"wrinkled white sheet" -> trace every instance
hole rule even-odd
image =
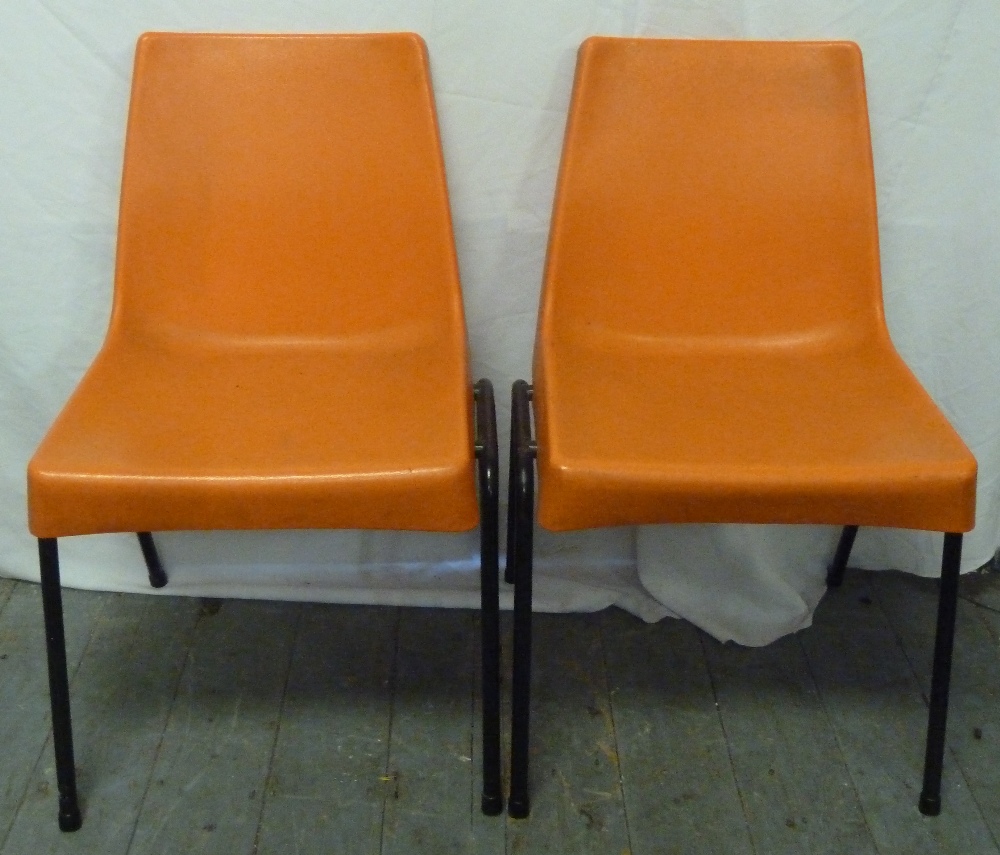
[[[27,459],[101,343],[110,305],[122,143],[134,41],[143,30],[320,31],[415,30],[429,46],[450,185],[475,375],[493,378],[498,392],[502,450],[505,446],[508,384],[516,377],[528,377],[547,228],[577,45],[589,34],[854,39],[864,50],[879,198],[885,302],[890,329],[901,352],[980,459],[979,519],[965,546],[965,569],[984,565],[1000,542],[1000,253],[1000,7],[992,0],[575,0],[499,3],[482,0],[251,0],[129,0],[92,4],[58,0],[0,4],[0,574],[37,579],[35,546],[24,525],[24,469]],[[536,606],[548,610],[593,610],[615,603],[651,621],[672,614],[688,618],[719,638],[759,645],[809,624],[837,533],[822,527],[677,526],[538,536]],[[340,532],[174,533],[157,536],[176,594],[473,607],[477,603],[476,536]],[[64,581],[72,586],[149,591],[135,538],[120,535],[62,540]],[[940,535],[862,529],[851,564],[937,574]]]

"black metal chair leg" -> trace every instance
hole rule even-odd
[[[826,583],[828,587],[839,587],[842,583],[850,555],[859,527],[855,525],[848,525],[843,528],[833,562],[828,568]]]
[[[147,568],[149,580],[152,587],[159,588],[166,586],[168,580],[159,558],[151,532],[136,532]]]
[[[60,829],[66,833],[81,828],[82,821],[77,794],[63,616],[57,540],[53,538],[38,539],[43,610],[45,625],[53,735],[59,802],[58,820]]]
[[[517,438],[519,431],[518,414],[512,410],[511,419],[511,432],[509,450],[508,495],[506,553],[504,579],[506,584],[513,584],[515,580],[515,567],[517,559],[517,552],[518,532],[516,508],[517,460]]]
[[[495,407],[492,385],[485,379],[477,382],[475,387],[480,511],[482,664],[483,744],[483,775],[482,812],[493,817],[503,811],[500,746],[500,652],[498,506],[498,454]]]
[[[924,770],[923,787],[919,801],[919,810],[924,815],[937,816],[941,809],[941,781],[944,757],[951,666],[957,608],[958,590],[963,534],[946,533],[944,539],[937,625],[934,656]]]
[[[516,514],[517,541],[515,546],[514,593],[511,761],[511,787],[508,805],[509,816],[516,818],[528,817],[530,806],[528,786],[531,662],[533,531],[534,513],[534,448],[530,438],[529,388],[524,381],[516,381],[513,390],[513,407],[517,426],[515,486],[512,492],[515,505],[510,512]]]

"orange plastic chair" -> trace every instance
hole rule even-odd
[[[499,660],[496,433],[492,385],[486,380],[470,385],[465,327],[441,150],[424,43],[417,35],[223,35],[151,33],[138,41],[125,152],[113,310],[105,345],[28,466],[29,527],[39,541],[62,830],[81,826],[75,780],[56,538],[105,532],[138,532],[153,586],[167,583],[150,532],[163,530],[332,528],[466,531],[481,523],[484,731],[483,810],[494,815],[502,810],[499,752]]]
[[[651,523],[813,523],[845,526],[827,583],[839,585],[859,524],[945,531],[943,571],[921,812],[937,814],[962,534],[974,526],[976,461],[892,347],[885,323],[881,296],[874,179],[860,50],[852,43],[744,42],[591,38],[580,50],[553,217],[534,360],[534,388],[519,380],[513,390],[508,572],[515,585],[511,815],[527,815],[532,533],[536,454],[541,525],[554,531]]]

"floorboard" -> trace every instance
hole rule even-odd
[[[732,763],[756,852],[772,855],[811,853],[863,855],[876,852],[859,800],[797,638],[788,636],[760,649],[720,643],[703,635],[708,670],[714,686]]]
[[[843,587],[829,593],[821,604],[813,628],[799,635],[834,731],[861,801],[865,818],[879,852],[885,855],[950,852],[996,853],[992,837],[955,763],[946,764],[941,796],[948,807],[938,818],[920,816],[916,806],[920,790],[927,711],[924,697],[896,635],[873,593],[870,573],[848,572]]]
[[[476,633],[479,624],[470,610],[402,609],[396,670],[396,687],[390,741],[389,772],[394,788],[386,803],[382,853],[404,855],[414,852],[434,852],[443,855],[469,855],[478,851],[504,853],[503,821],[494,819],[485,826],[494,830],[491,850],[479,824],[481,781],[474,765],[474,719],[477,669],[474,660],[480,649]]]
[[[300,612],[301,608],[278,603],[233,600],[223,603],[221,609],[203,608],[139,817],[129,855],[187,855],[250,852],[253,846]]]
[[[981,815],[991,831],[991,843],[996,847],[1000,832],[1000,770],[997,763],[1000,753],[1000,653],[998,634],[1000,616],[964,600],[959,600],[949,710],[946,766],[958,771]],[[875,596],[903,647],[916,679],[925,696],[929,695],[937,604],[937,581],[896,573],[872,574],[870,581]],[[966,581],[975,582],[972,578],[962,581],[960,592],[966,588]]]
[[[16,581],[12,579],[0,578],[0,617],[2,617],[3,611],[14,590],[16,585]]]
[[[620,779],[619,756],[611,710],[601,634],[602,615],[553,615],[537,614],[533,622],[533,666],[530,775],[531,813],[527,819],[508,821],[508,853],[588,853],[617,855],[630,850]]]
[[[42,855],[65,852],[99,852],[103,855],[125,855],[130,844],[142,798],[146,790],[198,614],[197,601],[145,595],[111,595],[98,618],[85,657],[70,683],[78,780],[84,827],[70,836],[59,832],[56,822],[56,785],[50,743],[33,769],[26,799],[19,809],[4,849],[4,855]]]
[[[254,854],[289,853],[337,853],[341,855],[369,855],[380,851],[385,802],[396,786],[387,769],[399,624],[399,608],[305,605],[291,666]]]
[[[659,855],[663,853],[839,853],[1000,855],[1000,608],[1000,573],[962,577],[943,814],[931,819],[917,813],[937,584],[901,574],[849,572],[843,588],[826,596],[810,628],[758,650],[719,644],[685,622],[669,619],[650,626],[614,608],[598,615],[536,615],[530,819],[484,818],[479,809],[481,774],[478,616],[470,611],[227,601],[220,608],[192,599],[65,591],[66,626],[84,828],[71,836],[58,832],[40,600],[37,584],[0,581],[0,855],[135,855],[224,852],[232,855],[395,853]],[[510,615],[504,615],[504,745],[509,745]]]
[[[685,622],[669,618],[651,626],[618,610],[606,611],[603,624],[614,730],[616,734],[632,854],[692,852],[733,854],[755,852],[739,794],[711,681],[707,672],[699,631]]]
[[[4,845],[30,784],[47,789],[50,780],[33,778],[33,771],[40,760],[45,765],[53,765],[49,735],[51,726],[47,676],[46,654],[40,590],[39,585],[17,584],[11,581],[6,587],[7,598],[0,615],[0,746],[4,747],[0,752],[0,852],[9,852]],[[99,617],[110,599],[105,595],[68,590],[64,594],[64,615],[68,670],[71,675],[76,672]],[[54,798],[49,802],[48,821],[55,825],[56,805]]]

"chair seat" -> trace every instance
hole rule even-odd
[[[963,532],[974,526],[976,461],[887,341],[820,347],[702,347],[651,342],[622,341],[585,334],[567,336],[536,364],[534,396],[539,450],[539,520],[547,529],[563,530],[620,525],[693,522],[810,523],[869,525]]]
[[[38,538],[104,532],[194,529],[354,528],[451,531],[468,530],[478,523],[471,427],[471,393],[463,360],[442,360],[441,351],[455,351],[456,345],[412,332],[394,341],[246,346],[137,341],[134,335],[105,348],[38,450],[29,467],[29,517],[31,530]]]

